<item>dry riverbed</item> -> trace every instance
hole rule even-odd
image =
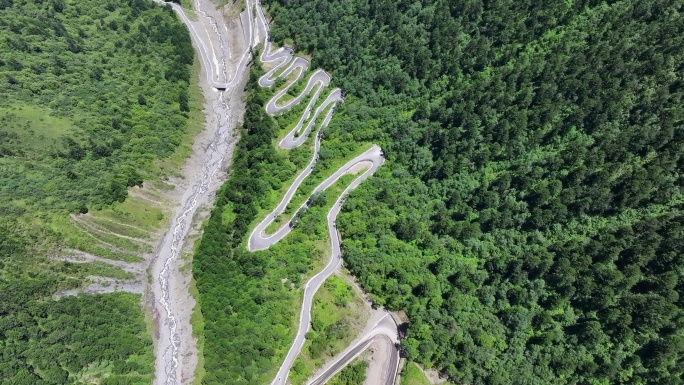
[[[160,167],[172,176],[164,181],[146,182],[142,188],[132,188],[126,201],[109,209],[73,216],[62,225],[76,241],[73,246],[62,251],[55,259],[74,264],[105,265],[115,277],[87,275],[88,283],[82,287],[57,293],[56,297],[81,293],[104,293],[123,291],[143,294],[142,301],[154,320],[155,384],[189,384],[193,382],[198,360],[197,341],[193,335],[190,321],[196,302],[189,290],[192,280],[190,260],[178,258],[184,253],[191,255],[194,243],[201,235],[201,224],[207,217],[213,205],[216,192],[227,176],[227,171],[237,139],[234,132],[244,113],[243,90],[248,72],[245,58],[251,33],[247,17],[239,17],[240,2],[220,8],[211,0],[193,0],[193,17],[184,20],[188,25],[198,57],[202,67],[197,80],[203,97],[204,128],[198,128],[194,137],[186,141],[194,143],[183,163],[180,156],[175,162],[161,162]],[[231,83],[225,91],[219,91],[211,85],[218,83]],[[198,100],[203,98],[196,91]]]
[[[199,224],[205,219],[213,203],[216,191],[226,178],[226,171],[237,139],[234,134],[235,128],[241,119],[244,111],[242,96],[246,71],[239,63],[247,47],[240,20],[226,18],[224,12],[208,0],[196,0],[194,4],[198,19],[193,22],[193,30],[202,30],[202,36],[210,36],[204,43],[204,47],[211,47],[213,73],[226,83],[238,76],[239,81],[222,93],[214,89],[207,80],[206,71],[212,69],[204,67],[199,79],[205,98],[206,128],[196,139],[192,154],[186,163],[182,174],[185,178],[171,182],[181,186],[173,221],[159,248],[157,256],[151,267],[152,282],[150,299],[157,332],[155,336],[156,375],[155,384],[188,384],[193,381],[198,360],[197,342],[192,333],[190,320],[196,303],[189,290],[192,278],[190,269],[181,270],[182,265],[189,263],[179,258],[182,253],[192,251],[194,240],[199,237]],[[193,241],[184,241],[190,232]],[[199,45],[194,41],[197,50]]]

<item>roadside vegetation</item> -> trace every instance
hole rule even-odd
[[[327,279],[323,285],[316,293],[312,309],[312,329],[306,336],[306,341],[300,354],[295,361],[288,379],[293,385],[302,384],[328,361],[347,347],[352,340],[358,335],[365,326],[369,313],[363,300],[343,278],[333,275]]]
[[[333,385],[362,385],[366,377],[366,371],[368,366],[367,362],[357,358],[351,363],[330,379],[326,384]]]
[[[54,0],[35,2],[12,0],[0,3],[0,123],[0,317],[0,383],[40,385],[82,383],[121,384],[150,384],[154,373],[151,335],[140,306],[141,296],[127,293],[70,296],[54,299],[54,294],[81,287],[94,277],[107,277],[116,281],[141,282],[144,268],[132,273],[109,261],[139,262],[151,249],[150,238],[168,219],[162,193],[172,187],[162,179],[175,175],[204,119],[196,124],[198,88],[189,86],[194,54],[188,33],[171,11],[144,0],[94,2],[90,0]],[[146,185],[129,197],[129,188]]]
[[[684,367],[683,267],[684,223],[683,217],[684,117],[682,1],[654,0],[537,2],[433,1],[410,0],[394,1],[264,0],[273,19],[271,34],[278,43],[292,37],[297,49],[312,53],[312,67],[330,70],[335,84],[348,92],[325,133],[345,137],[356,143],[371,141],[382,145],[388,162],[348,198],[339,219],[346,265],[380,305],[407,311],[411,322],[402,348],[407,356],[427,368],[435,368],[458,384],[681,384]]]
[[[431,384],[427,377],[422,371],[415,363],[411,362],[406,362],[402,370],[400,378],[401,385],[429,385]]]
[[[327,262],[329,247],[326,214],[341,192],[355,176],[348,174],[318,197],[309,209],[299,212],[293,233],[266,251],[250,252],[246,250],[246,239],[256,223],[275,207],[296,175],[311,156],[311,149],[283,151],[276,147],[277,142],[300,116],[296,108],[278,117],[270,117],[264,110],[265,105],[278,89],[261,89],[257,81],[264,71],[256,65],[252,68],[246,90],[246,111],[228,180],[218,192],[215,205],[193,258],[193,272],[199,294],[198,298],[204,321],[204,384],[245,384],[270,382],[285,355],[296,332],[304,281]],[[317,184],[354,156],[359,148],[341,136],[326,134],[322,148],[327,149],[302,188],[308,195]],[[348,309],[338,305],[340,313],[328,314],[323,318],[319,334],[331,332],[333,340],[328,344],[321,338],[316,339],[313,361],[340,348],[340,341],[354,336],[344,328],[325,330],[329,325],[350,317]],[[319,365],[312,361],[305,365]]]

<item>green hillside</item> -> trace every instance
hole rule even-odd
[[[99,383],[104,384],[150,384],[154,374],[151,332],[140,305],[141,295],[126,293],[68,296],[55,299],[54,294],[89,283],[93,276],[116,280],[132,280],[132,274],[108,263],[106,259],[141,261],[141,254],[152,250],[147,239],[163,222],[164,211],[139,197],[126,199],[128,187],[146,184],[163,186],[162,178],[176,170],[172,169],[184,154],[193,102],[189,84],[194,55],[188,33],[170,9],[164,9],[147,0],[113,1],[72,0],[0,0],[0,193],[0,384],[50,385]],[[87,252],[106,261],[75,263],[59,259]],[[86,213],[90,216],[69,217],[70,213]]]
[[[407,311],[411,322],[403,348],[410,359],[440,370],[456,384],[680,384],[684,368],[683,266],[684,234],[682,179],[684,160],[683,97],[684,21],[681,0],[565,1],[399,0],[388,1],[267,0],[274,42],[293,38],[298,50],[311,52],[314,67],[325,68],[349,96],[337,110],[327,134],[380,143],[389,159],[383,168],[351,194],[340,217],[346,264],[381,305]]]

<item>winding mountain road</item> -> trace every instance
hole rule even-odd
[[[257,0],[246,0],[246,9],[243,13],[247,21],[245,28],[247,33],[246,41],[250,42],[247,49],[243,52],[233,72],[232,77],[228,78],[228,73],[225,69],[227,60],[231,59],[231,54],[225,47],[225,43],[222,38],[223,34],[219,32],[220,26],[215,17],[202,10],[199,1],[195,0],[195,11],[207,21],[218,40],[219,47],[215,47],[214,42],[206,29],[199,28],[196,23],[190,20],[181,6],[177,3],[160,0],[153,0],[157,3],[171,7],[187,27],[198,52],[205,74],[207,84],[216,89],[223,91],[236,85],[239,81],[242,73],[249,61],[254,43],[254,28],[252,12]]]
[[[254,47],[263,41],[264,47],[260,60],[274,67],[258,81],[262,87],[272,87],[278,78],[287,78],[297,70],[296,79],[274,96],[265,107],[268,114],[289,110],[311,94],[311,98],[296,126],[280,141],[279,146],[284,149],[291,149],[303,144],[314,131],[326,127],[332,117],[334,105],[342,100],[342,90],[332,89],[323,102],[314,110],[315,104],[332,79],[324,70],[317,70],[308,78],[306,86],[298,96],[286,102],[279,103],[289,89],[304,76],[310,64],[306,59],[294,56],[292,50],[284,47],[273,51],[269,39],[268,26],[258,0],[246,0],[246,6],[240,17],[245,42],[244,47],[235,58],[228,46],[228,30],[221,15],[205,0],[194,0],[194,9],[200,20],[190,20],[181,6],[175,3],[155,0],[159,4],[170,6],[188,28],[205,74],[204,83],[220,93],[213,106],[216,131],[211,142],[207,147],[201,173],[193,176],[177,210],[173,225],[160,246],[158,255],[152,267],[153,280],[152,287],[153,295],[157,300],[156,313],[165,315],[164,325],[158,325],[156,341],[155,383],[168,385],[181,383],[179,363],[183,328],[177,316],[180,309],[172,295],[172,272],[192,217],[200,201],[210,195],[214,176],[225,164],[228,151],[228,133],[236,119],[230,105],[235,90],[242,81]],[[315,188],[314,193],[325,190],[346,174],[365,170],[349,184],[328,213],[327,220],[331,242],[331,257],[325,268],[306,283],[297,335],[272,384],[284,385],[291,367],[305,341],[304,337],[310,326],[312,301],[315,293],[322,284],[341,264],[340,236],[335,226],[335,221],[346,195],[377,170],[385,162],[381,149],[375,145],[348,162]],[[314,140],[314,154],[308,165],[297,177],[277,207],[259,223],[249,238],[247,248],[252,251],[266,249],[286,236],[291,230],[289,221],[273,234],[266,234],[265,229],[282,213],[305,178],[309,176],[317,160],[322,138],[317,134]],[[393,344],[397,342],[397,327],[388,313],[353,344],[327,364],[322,373],[311,379],[311,384],[323,384],[348,364],[375,340],[381,338]],[[386,367],[385,384],[393,384],[396,376],[399,353],[395,350]]]
[[[266,229],[284,211],[302,182],[310,175],[318,158],[321,144],[320,131],[327,126],[332,116],[334,104],[342,100],[342,91],[334,88],[316,110],[312,111],[324,90],[330,83],[332,77],[323,70],[317,70],[308,79],[305,87],[297,96],[285,103],[279,103],[283,97],[294,84],[301,80],[308,68],[309,62],[301,57],[295,57],[291,49],[283,47],[273,51],[268,34],[268,26],[261,7],[257,7],[257,31],[261,28],[264,39],[264,46],[260,59],[264,63],[272,64],[272,69],[259,79],[260,87],[272,87],[278,78],[287,78],[297,70],[297,77],[274,96],[265,106],[266,113],[273,114],[290,109],[312,94],[310,100],[297,124],[279,143],[279,148],[292,149],[304,143],[316,128],[317,130],[314,141],[314,153],[308,165],[295,179],[278,205],[255,228],[249,237],[247,247],[249,251],[265,250],[288,235],[292,228],[290,220],[272,234],[267,234]],[[326,216],[331,244],[331,254],[328,264],[305,284],[305,287],[297,334],[274,380],[271,385],[285,385],[289,372],[305,341],[305,335],[310,328],[312,302],[316,292],[327,278],[341,265],[340,235],[335,226],[335,220],[348,193],[376,171],[384,162],[383,153],[379,146],[373,145],[370,149],[349,161],[321,183],[313,190],[312,194],[323,191],[334,184],[339,178],[346,174],[355,173],[361,168],[366,170],[353,180],[338,198]],[[394,345],[398,340],[397,326],[388,312],[374,327],[351,346],[328,363],[327,368],[310,380],[309,384],[323,384],[348,364],[377,338],[386,338]],[[395,348],[384,376],[385,384],[394,385],[400,355]],[[303,210],[309,204],[305,202],[297,210]],[[324,120],[316,124],[322,114]]]

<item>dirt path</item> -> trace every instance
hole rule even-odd
[[[70,219],[74,225],[82,228],[90,233],[94,233],[106,235],[111,235],[111,236],[129,240],[130,241],[136,243],[144,243],[148,244],[152,241],[139,238],[133,237],[128,236],[114,232],[104,228],[96,223],[85,221],[82,216],[78,216],[74,214],[70,214]],[[102,241],[100,242],[107,243]]]
[[[101,262],[121,269],[138,277],[143,277],[145,272],[145,263],[135,263],[113,260],[100,257],[78,250],[70,249],[66,251],[66,255],[54,259],[56,260],[74,263],[82,263]]]
[[[54,298],[76,295],[80,293],[91,294],[104,294],[119,291],[124,291],[138,294],[142,294],[145,289],[144,279],[145,273],[145,263],[133,263],[121,261],[116,261],[103,258],[77,250],[67,249],[65,255],[53,258],[54,260],[68,262],[77,264],[97,262],[104,263],[117,267],[124,271],[133,275],[134,279],[119,279],[108,277],[90,275],[85,278],[90,282],[84,286],[72,289],[58,291],[54,294]]]

